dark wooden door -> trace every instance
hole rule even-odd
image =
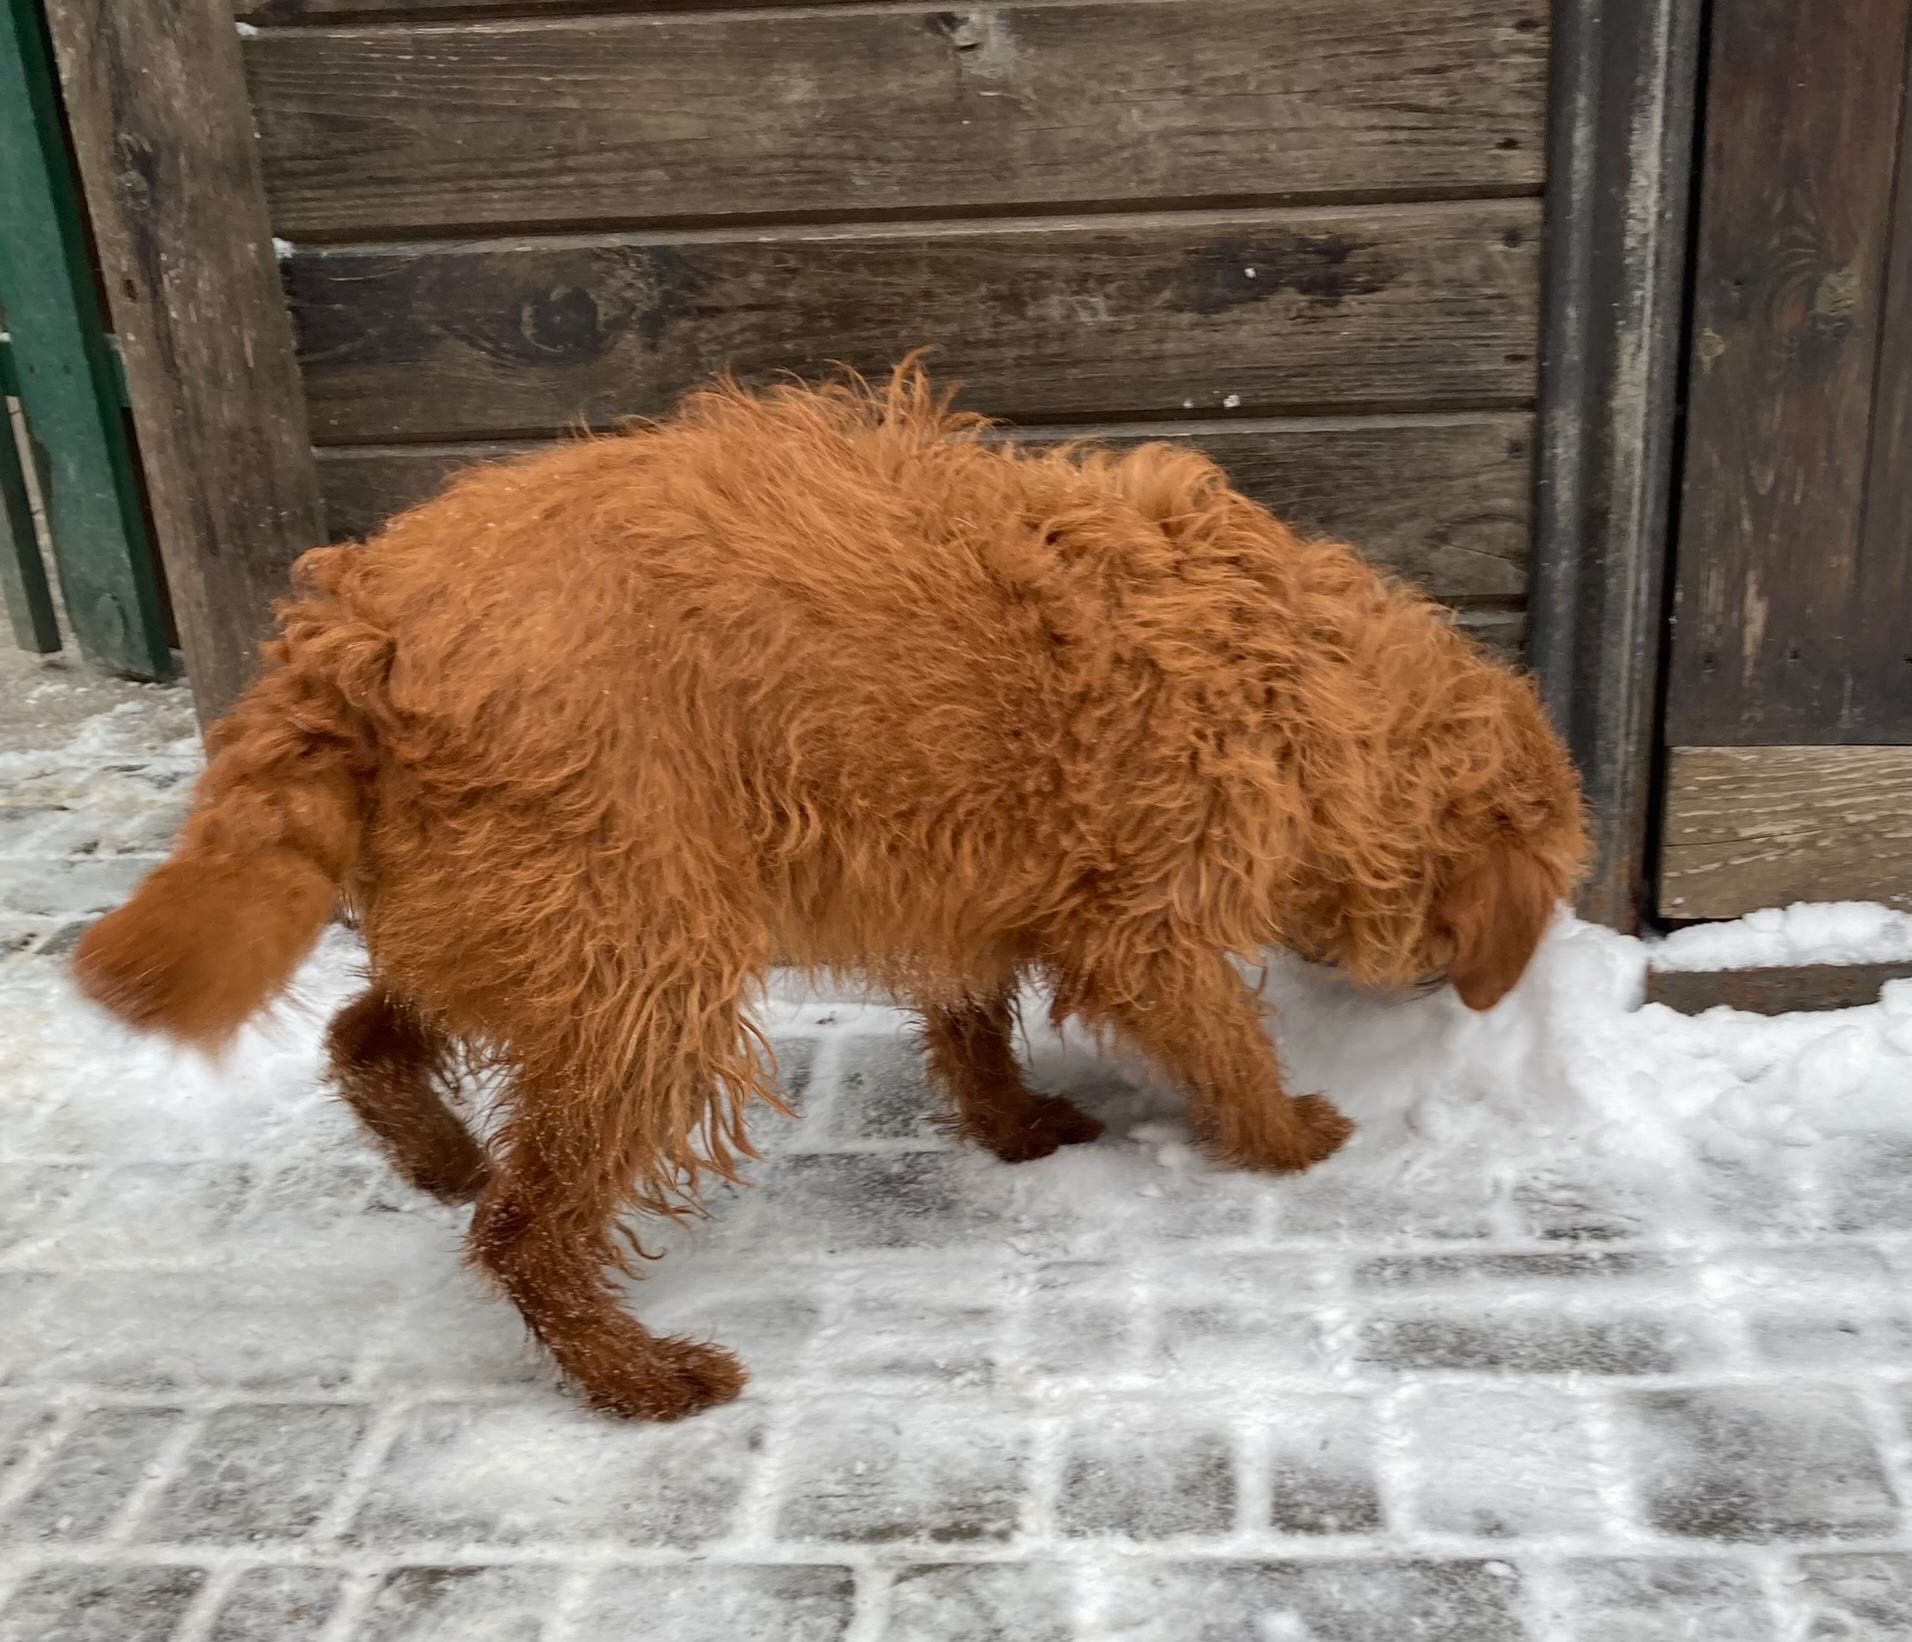
[[[1726,917],[1793,900],[1878,899],[1912,907],[1912,118],[1907,117],[1912,0],[1852,0],[1835,7],[1780,0],[1736,0],[1714,8],[1704,119],[1686,445],[1665,724],[1668,751],[1658,905],[1670,919]]]

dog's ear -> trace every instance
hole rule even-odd
[[[1560,890],[1555,878],[1535,852],[1522,841],[1505,835],[1496,838],[1469,869],[1463,871],[1442,900],[1442,916],[1455,941],[1447,975],[1463,1002],[1474,1011],[1490,1010],[1517,984],[1551,922]]]

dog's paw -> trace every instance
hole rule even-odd
[[[1050,1155],[1063,1146],[1091,1143],[1103,1133],[1103,1123],[1060,1096],[1035,1096],[1015,1116],[1013,1121],[985,1132],[970,1131],[974,1140],[1006,1163],[1029,1161]]]
[[[733,1354],[718,1346],[682,1339],[659,1339],[642,1360],[597,1377],[583,1388],[591,1407],[624,1418],[661,1422],[680,1420],[736,1398],[747,1382],[747,1373]]]
[[[1357,1125],[1341,1113],[1322,1095],[1310,1095],[1295,1098],[1293,1105],[1301,1125],[1303,1140],[1295,1161],[1287,1165],[1290,1170],[1299,1171],[1325,1160],[1341,1148],[1355,1132]]]

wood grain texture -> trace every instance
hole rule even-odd
[[[1645,998],[1686,1014],[1697,1014],[1718,1006],[1765,1015],[1866,1006],[1875,1002],[1886,982],[1912,977],[1912,963],[1875,963],[1843,965],[1808,965],[1725,971],[1648,971]]]
[[[246,57],[275,228],[296,240],[433,231],[909,213],[939,215],[1097,203],[1186,205],[1327,195],[1537,191],[1542,177],[1546,49],[1544,0],[1404,0],[1379,27],[1375,6],[1342,0],[1043,0],[972,9],[826,9],[740,16],[609,15],[427,27],[265,31],[247,41]]]
[[[132,6],[89,0],[47,0],[74,148],[82,176],[105,288],[122,353],[152,514],[202,722],[224,710],[244,686],[292,557],[325,537],[288,320],[273,257],[236,36],[227,0],[159,0]]]
[[[1714,11],[1697,261],[1687,452],[1668,706],[1668,740],[1681,745],[1742,745],[1775,742],[1912,741],[1912,716],[1878,718],[1856,709],[1854,633],[1870,624],[1859,537],[1881,333],[1885,258],[1911,9],[1904,0],[1859,0],[1829,9],[1780,0],[1737,0]]]
[[[232,0],[235,19],[259,26],[315,24],[326,25],[360,21],[441,21],[502,16],[531,17],[546,14],[577,14],[597,11],[646,14],[719,10],[748,10],[815,5],[818,0]],[[888,0],[833,0],[840,5],[883,4]]]
[[[666,411],[683,392],[727,368],[748,382],[790,370],[814,377],[838,360],[876,374],[913,346],[932,344],[937,374],[965,383],[968,404],[1014,421],[1154,419],[1226,409],[1248,415],[1347,409],[1522,408],[1533,394],[1537,315],[1537,205],[1529,200],[1462,204],[1109,218],[1002,226],[642,236],[300,252],[285,264],[315,436],[323,443],[528,436]]]
[[[1658,904],[1661,915],[1677,919],[1729,918],[1795,901],[1874,900],[1912,909],[1912,747],[1675,747],[1670,754]]]
[[[1185,439],[1218,460],[1244,492],[1303,529],[1356,542],[1371,559],[1451,600],[1520,598],[1525,592],[1530,509],[1531,417],[1513,414],[1470,418],[1370,419],[1259,425],[1086,430],[1118,447],[1153,438]],[[394,513],[431,497],[449,474],[535,445],[332,447],[319,452],[319,470],[329,526],[339,538],[363,538]]]
[[[1864,522],[1860,539],[1850,648],[1853,686],[1845,722],[1853,741],[1912,742],[1912,28],[1909,24],[1892,231],[1886,266],[1884,311],[1878,359]]]

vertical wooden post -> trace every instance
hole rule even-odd
[[[244,688],[291,559],[324,539],[323,519],[288,314],[274,256],[231,0],[46,0],[69,121],[126,376],[150,501],[201,720],[216,718]]]
[[[83,654],[102,667],[138,678],[162,678],[173,671],[159,588],[144,531],[137,486],[128,452],[116,373],[105,338],[65,141],[50,54],[37,0],[0,0],[0,308],[4,308],[17,390],[30,430],[46,451],[42,500],[69,620]],[[32,586],[30,563],[18,556],[24,589]]]
[[[1577,759],[1594,816],[1595,867],[1580,901],[1583,916],[1624,929],[1637,928],[1645,906],[1673,472],[1702,0],[1554,0],[1546,261],[1529,651],[1547,703]]]

